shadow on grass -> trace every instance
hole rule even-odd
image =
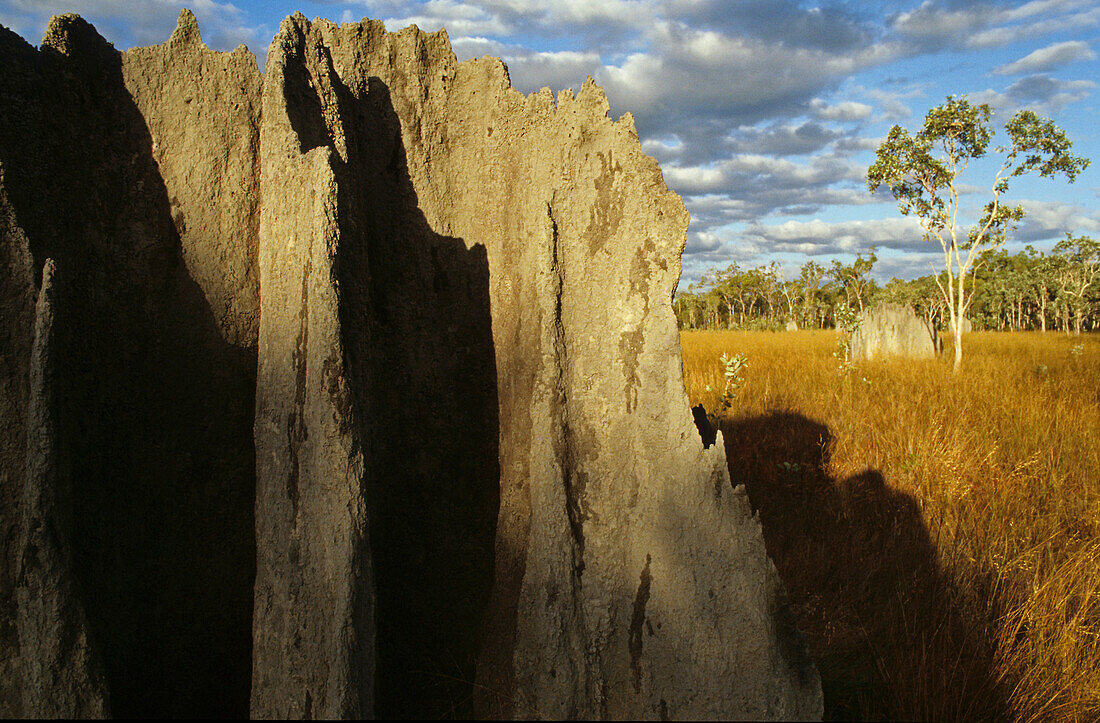
[[[866,720],[871,719],[998,720],[1008,717],[1004,695],[992,673],[992,646],[987,642],[982,615],[967,615],[966,591],[957,589],[938,564],[935,545],[924,523],[917,499],[886,486],[882,473],[872,469],[843,480],[831,479],[826,471],[832,435],[826,426],[797,414],[777,413],[744,419],[721,421],[733,485],[745,484],[754,510],[759,511],[768,550],[787,588],[797,621],[808,641],[822,677],[827,720]]]

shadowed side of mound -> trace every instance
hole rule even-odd
[[[253,453],[251,439],[255,353],[255,284],[239,271],[254,266],[253,155],[259,75],[243,56],[206,51],[187,12],[171,42],[121,55],[76,15],[54,17],[38,51],[5,31],[0,40],[5,70],[0,85],[5,120],[0,135],[5,194],[28,248],[36,284],[47,257],[57,266],[51,305],[54,321],[49,341],[56,390],[46,401],[57,421],[48,445],[58,497],[52,524],[63,525],[71,560],[64,585],[86,617],[87,641],[102,665],[112,715],[243,715],[248,691],[251,605]],[[171,105],[190,97],[191,115],[219,114],[230,101],[242,109],[239,120],[217,118],[204,131]],[[47,660],[58,636],[21,639],[19,657]],[[49,586],[27,600],[18,615],[29,615],[55,591]],[[25,679],[24,698],[47,700],[50,692]],[[230,198],[227,186],[234,178],[244,185],[239,197]],[[18,506],[12,510],[23,528],[35,524]],[[191,138],[173,137],[168,129],[192,128]],[[228,284],[210,268],[240,279]],[[161,81],[169,82],[172,97],[157,88]],[[221,216],[222,224],[193,220]],[[34,469],[29,448],[25,471]]]

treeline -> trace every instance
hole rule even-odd
[[[865,258],[861,253],[851,265],[835,261],[827,268],[811,260],[800,268],[798,277],[785,279],[778,263],[752,268],[742,268],[735,263],[724,269],[714,269],[675,295],[674,308],[680,329],[781,329],[792,319],[800,328],[834,328],[838,308],[846,307],[857,311],[884,302],[908,304],[939,329],[945,329],[950,319],[944,292],[947,274],[929,275],[908,281],[894,278],[881,287],[870,275],[878,259],[874,247]],[[1078,333],[1100,329],[1100,243],[1088,237],[1067,235],[1048,255],[1029,247],[1013,256],[1002,250],[987,250],[966,283],[974,292],[967,315],[975,330],[1059,330]]]

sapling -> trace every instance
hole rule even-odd
[[[854,369],[854,365],[851,361],[851,348],[850,343],[852,334],[862,326],[862,318],[844,301],[840,301],[834,312],[837,329],[845,333],[838,338],[836,348],[832,355],[839,361],[838,370],[843,376]]]
[[[743,372],[748,366],[746,357],[740,354],[732,356],[724,352],[719,360],[723,367],[724,385],[721,397],[715,412],[707,415],[710,422],[717,427],[718,421],[722,414],[731,408],[732,404],[743,381]],[[708,384],[705,389],[709,392],[713,390]]]

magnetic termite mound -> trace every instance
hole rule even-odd
[[[272,43],[263,76],[246,50],[210,52],[186,10],[168,43],[119,53],[77,16],[55,17],[39,49],[0,29],[0,247],[5,328],[0,494],[4,504],[0,615],[3,712],[84,715],[423,716],[812,718],[822,715],[820,681],[791,618],[743,488],[731,488],[721,440],[704,449],[687,405],[672,300],[689,215],[640,146],[629,114],[613,122],[600,87],[521,95],[497,58],[456,62],[445,32],[387,31],[379,21],[343,24],[287,17]]]
[[[935,329],[926,319],[919,317],[911,307],[899,304],[884,303],[859,313],[859,327],[853,333],[851,339],[851,361],[861,361],[893,357],[934,358],[942,349],[941,342]]]

